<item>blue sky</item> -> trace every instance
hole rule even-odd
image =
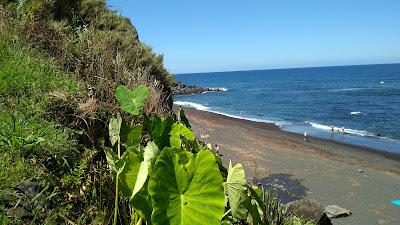
[[[137,29],[141,40],[151,46],[156,53],[164,53],[164,65],[171,73],[180,73],[243,70],[316,66],[385,63],[391,63],[400,62],[400,0],[336,0],[332,1],[316,0],[256,0],[252,1],[226,0],[170,0],[166,1],[142,0],[107,0],[108,4],[123,15],[129,17]]]

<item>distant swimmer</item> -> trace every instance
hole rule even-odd
[[[308,142],[309,141],[308,137],[307,132],[304,132],[304,141]]]
[[[331,132],[334,133],[334,128],[335,127],[331,126]]]

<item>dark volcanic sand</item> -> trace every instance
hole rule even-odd
[[[232,118],[212,113],[190,109],[185,109],[186,115],[190,121],[197,136],[207,133],[211,137],[204,141],[213,144],[218,144],[226,167],[229,160],[241,162],[245,168],[247,179],[252,180],[264,181],[264,184],[274,182],[273,186],[281,187],[281,199],[287,201],[304,197],[315,199],[323,206],[334,204],[352,210],[353,214],[349,217],[332,220],[335,225],[374,225],[381,224],[396,225],[400,224],[400,207],[391,204],[389,200],[400,199],[400,160],[398,155],[386,154],[365,148],[342,144],[310,137],[310,142],[305,142],[301,135],[281,131],[275,125]]]

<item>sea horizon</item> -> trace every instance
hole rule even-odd
[[[272,68],[256,69],[251,69],[225,70],[217,71],[197,72],[190,72],[176,73],[175,76],[178,75],[189,75],[200,74],[217,73],[238,72],[254,72],[259,71],[280,70],[301,69],[326,68],[337,67],[353,67],[370,66],[389,65],[393,65],[400,64],[400,62],[395,62],[391,63],[382,63],[362,64],[346,64],[319,66],[301,66],[295,67],[297,66],[291,67],[276,67]]]
[[[222,88],[225,92],[210,92],[197,95],[176,96],[173,101],[177,105],[185,105],[199,110],[208,111],[232,117],[267,123],[273,123],[285,131],[300,133],[306,132],[311,136],[383,151],[400,154],[400,130],[395,127],[400,127],[400,121],[396,111],[400,106],[400,63],[392,63],[390,64],[381,64],[317,67],[218,72],[181,74],[176,75],[177,79],[185,83],[211,88]],[[314,105],[319,105],[318,109],[313,109]],[[287,113],[288,109],[292,113]],[[343,127],[345,132],[342,134]]]

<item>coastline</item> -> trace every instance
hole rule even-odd
[[[379,151],[373,149],[346,144],[334,141],[311,137],[309,142],[304,142],[303,135],[284,131],[274,124],[252,121],[189,108],[185,108],[185,112],[193,127],[193,130],[197,136],[206,133],[210,135],[206,142],[213,144],[218,144],[223,157],[224,166],[231,159],[242,163],[246,170],[246,179],[261,180],[272,178],[283,182],[288,179],[292,182],[297,182],[306,190],[297,197],[311,198],[317,200],[324,207],[329,204],[334,204],[351,209],[354,214],[347,218],[335,219],[333,224],[400,224],[399,208],[390,204],[390,200],[400,197],[398,191],[400,187],[400,155]],[[287,189],[292,188],[289,183]],[[371,213],[375,214],[371,220]]]

